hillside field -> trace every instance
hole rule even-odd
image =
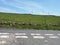
[[[29,29],[39,29],[46,30],[44,29],[51,30],[60,30],[60,16],[46,15],[40,15],[26,14],[21,14],[7,13],[0,13],[0,29],[1,27],[6,28],[16,28]]]

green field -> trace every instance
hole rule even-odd
[[[0,11],[0,27],[7,28],[17,28],[30,29],[41,29],[46,30],[44,29],[51,30],[60,30],[60,16],[46,15],[40,15],[26,14],[21,14],[7,13],[1,13]]]

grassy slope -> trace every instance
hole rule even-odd
[[[20,24],[24,23],[29,24],[29,23],[34,24],[40,24],[42,26],[30,26],[31,29],[33,27],[39,29],[49,29],[60,30],[60,17],[56,16],[48,16],[44,15],[46,16],[42,15],[37,15],[25,14],[17,14],[5,13],[0,13],[0,22],[13,22],[22,23]],[[28,28],[29,26],[24,26]],[[0,27],[2,26],[1,24]],[[44,27],[44,25],[45,25],[45,26]],[[55,26],[52,26],[53,25]],[[20,25],[20,27],[21,27],[21,26]]]

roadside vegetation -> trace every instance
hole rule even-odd
[[[0,28],[14,28],[27,29],[37,29],[41,30],[39,29],[46,30],[60,30],[60,16],[46,15],[40,15],[26,14],[21,14],[7,13],[1,13],[0,11]]]

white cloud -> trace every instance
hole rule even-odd
[[[15,1],[10,3],[8,2],[6,1],[8,0],[2,0],[3,3],[7,5],[9,5],[15,7],[19,9],[22,9],[28,12],[33,13],[31,12],[38,14],[43,13],[47,13],[45,11],[47,10],[43,8],[40,4],[30,1],[25,1],[23,2],[22,0],[18,1],[20,0],[13,0]]]
[[[25,6],[24,8],[26,8],[24,9],[31,11],[29,12],[33,11],[33,13],[40,13],[40,12],[43,13],[47,13],[48,9],[45,8],[39,4],[35,2],[29,1],[24,1],[16,0],[14,1],[18,2],[18,6],[21,1],[23,5],[24,2]],[[37,12],[37,11],[38,11],[39,12]]]
[[[16,11],[8,8],[2,7],[0,7],[0,11],[3,12],[13,13],[17,12],[15,13],[20,13]]]

